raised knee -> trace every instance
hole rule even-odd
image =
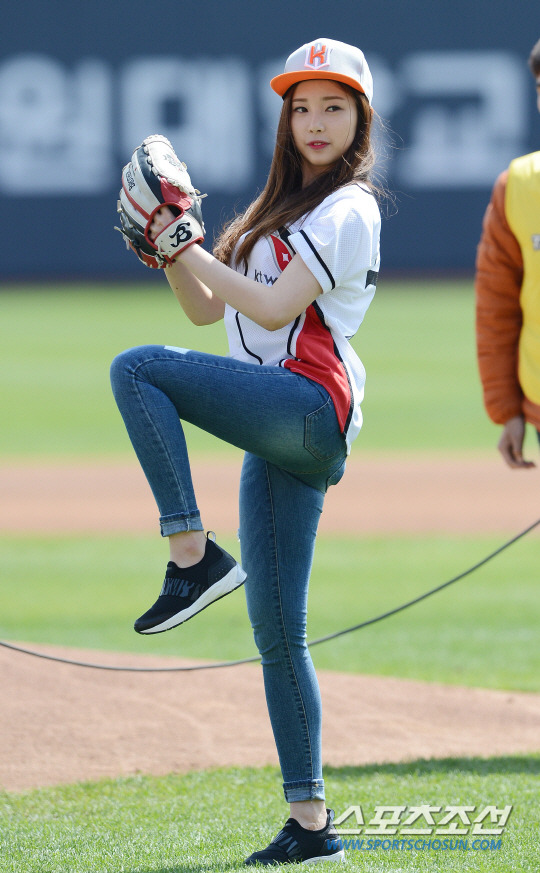
[[[136,356],[137,348],[131,348],[119,353],[113,360],[110,367],[110,377],[112,386],[118,385],[129,373],[133,371],[134,360]]]

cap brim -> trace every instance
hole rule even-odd
[[[278,94],[283,97],[287,90],[293,85],[299,82],[307,80],[318,79],[334,80],[348,85],[358,91],[365,94],[365,92],[356,79],[342,74],[322,70],[320,71],[295,71],[288,73],[281,74],[271,79],[270,84],[271,88]]]

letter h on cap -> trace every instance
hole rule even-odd
[[[327,46],[320,43],[310,45],[306,52],[306,56],[305,67],[310,67],[313,69],[317,69],[323,66],[329,65],[328,57],[330,50]]]

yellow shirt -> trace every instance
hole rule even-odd
[[[508,223],[520,246],[522,252],[524,273],[520,299],[523,321],[519,345],[519,380],[525,395],[536,404],[540,404],[540,151],[517,158],[510,165],[505,200],[505,212]]]

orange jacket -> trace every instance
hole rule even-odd
[[[498,424],[505,424],[510,418],[521,414],[538,429],[540,429],[540,407],[525,397],[518,381],[518,348],[522,322],[520,294],[523,277],[523,261],[520,246],[509,226],[505,212],[505,198],[508,170],[500,175],[496,181],[484,218],[481,238],[477,252],[475,289],[476,295],[476,331],[478,362],[486,410],[492,421]]]

